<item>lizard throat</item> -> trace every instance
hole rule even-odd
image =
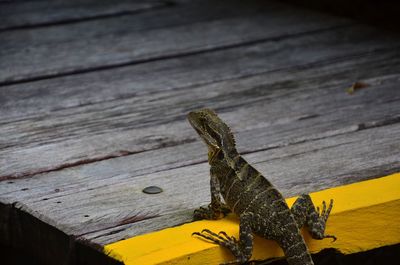
[[[213,148],[209,148],[208,155],[208,160],[209,164],[210,164],[217,158],[221,151],[221,149]]]

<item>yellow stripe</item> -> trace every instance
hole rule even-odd
[[[339,187],[317,192],[310,194],[315,205],[321,205],[322,200],[334,199],[334,204],[331,215],[328,220],[326,233],[336,235],[338,240],[332,244],[331,239],[319,240],[314,240],[305,232],[305,239],[312,253],[317,252],[325,248],[336,248],[345,254],[363,251],[382,246],[400,243],[400,172],[386,177]],[[104,251],[113,257],[125,262],[126,265],[135,264],[217,264],[234,259],[230,253],[215,245],[191,236],[191,233],[206,228],[216,232],[223,230],[230,235],[238,236],[238,219],[232,215],[220,221],[199,221],[179,226],[113,243],[105,246]],[[276,243],[256,236],[253,258],[260,260],[284,255]],[[291,198],[286,200],[291,206],[296,198]]]

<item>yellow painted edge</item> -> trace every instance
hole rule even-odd
[[[335,248],[346,254],[364,251],[382,246],[400,243],[400,172],[385,177],[320,191],[310,194],[315,205],[320,205],[325,200],[334,199],[334,206],[328,221],[326,233],[337,236],[337,241],[333,243],[330,239],[320,240],[311,239],[307,232],[304,232],[305,238],[311,252],[315,253],[327,248]],[[223,248],[191,236],[192,232],[206,228],[216,232],[223,230],[231,235],[238,236],[238,221],[235,216],[231,215],[226,218],[216,221],[203,220],[182,225],[112,243],[104,247],[104,252],[128,265],[139,264],[217,264],[234,259],[232,255]],[[262,260],[282,256],[282,252],[276,243],[256,236],[252,260]],[[291,206],[296,198],[288,198],[287,203]]]

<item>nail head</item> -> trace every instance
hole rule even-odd
[[[149,186],[145,188],[142,191],[147,194],[157,194],[162,192],[163,191],[160,187],[154,186]]]

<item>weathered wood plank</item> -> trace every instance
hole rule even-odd
[[[0,108],[2,116],[0,123],[6,123],[16,120],[42,116],[50,112],[59,111],[63,109],[103,102],[119,100],[123,98],[142,97],[154,93],[179,89],[231,79],[273,71],[292,68],[305,67],[309,64],[332,60],[339,60],[342,56],[354,57],[366,55],[377,49],[390,49],[400,44],[396,39],[384,42],[370,40],[375,31],[365,31],[357,37],[353,32],[361,32],[357,27],[337,31],[334,37],[328,32],[311,36],[300,37],[281,41],[277,44],[275,41],[202,54],[176,59],[165,60],[104,71],[98,71],[91,73],[45,80],[15,85],[5,86],[0,89]],[[313,49],[321,49],[323,55],[312,57]],[[359,47],[358,42],[364,43],[366,47]],[[396,51],[391,51],[394,57],[398,56]],[[293,49],[305,49],[299,53]],[[353,78],[357,78],[356,72]],[[366,46],[368,41],[370,46]],[[149,67],[153,71],[148,71]]]
[[[161,1],[118,1],[114,3],[106,0],[91,0],[75,1],[37,1],[13,2],[0,3],[0,15],[1,19],[0,30],[9,29],[18,29],[35,26],[44,26],[54,24],[69,23],[93,19],[98,19],[113,16],[130,14],[158,7],[166,6],[167,4]]]
[[[123,79],[121,84],[117,74],[111,82],[114,88],[121,87],[121,96],[113,96],[105,88],[102,96],[96,98],[96,86],[84,97],[89,100],[78,108],[80,97],[66,96],[55,84],[56,94],[47,94],[41,89],[43,82],[36,87],[27,86],[20,90],[7,89],[4,95],[6,101],[3,105],[6,113],[19,115],[19,107],[26,105],[25,113],[33,113],[44,108],[45,114],[28,116],[16,122],[1,123],[0,161],[3,177],[17,177],[107,158],[173,145],[193,140],[193,136],[184,119],[184,114],[191,109],[207,105],[216,108],[237,108],[241,105],[257,102],[279,98],[298,87],[307,89],[322,86],[346,87],[359,78],[365,78],[398,72],[398,63],[399,57],[396,50],[367,54],[371,49],[380,47],[369,47],[363,51],[355,42],[353,51],[347,41],[342,44],[337,40],[331,50],[326,50],[325,56],[320,56],[315,60],[306,55],[314,53],[310,42],[303,42],[303,47],[311,46],[309,50],[305,50],[299,58],[288,51],[299,42],[285,44],[281,54],[278,49],[266,55],[263,51],[270,51],[271,46],[262,46],[250,47],[236,63],[243,66],[233,70],[224,64],[217,64],[211,68],[201,67],[185,76],[168,70],[161,80],[143,81],[143,86],[135,86],[132,92],[131,78]],[[273,113],[271,108],[267,108],[268,115],[260,118],[266,124],[276,124],[279,120],[290,122],[293,112]],[[76,87],[73,95],[82,90],[94,79],[86,75],[81,80],[83,85],[78,84],[79,80],[64,83],[68,87]],[[202,78],[214,70],[218,73],[221,69],[221,75],[212,74],[210,83],[219,79],[228,79],[219,83],[193,87],[191,85],[203,83]],[[246,117],[235,122],[239,128],[246,128],[249,124]],[[251,60],[254,64],[245,62],[251,52],[262,61]],[[287,68],[281,58],[286,56],[293,59]],[[326,34],[322,34],[311,43],[318,43],[327,38]],[[188,86],[174,90],[170,90],[180,81]],[[263,74],[236,80],[231,78],[251,75],[258,72]],[[168,86],[163,86],[163,80],[178,80]],[[348,60],[331,63],[342,56],[349,56]],[[35,97],[27,98],[25,93],[30,93],[31,88]],[[181,64],[182,69],[196,58]],[[196,82],[190,83],[190,76],[196,76]],[[97,104],[88,104],[91,100],[101,101]],[[230,55],[240,54],[239,50],[234,50]],[[177,128],[170,133],[165,128]],[[111,100],[101,103],[102,97]],[[315,67],[311,63],[322,63]],[[56,98],[67,98],[60,102]],[[253,119],[257,124],[262,121]],[[217,62],[221,57],[214,57]],[[144,72],[137,71],[137,76]],[[293,104],[289,101],[282,104]],[[12,100],[20,96],[20,100]],[[54,110],[60,106],[59,112]],[[62,79],[58,84],[63,85]],[[332,40],[328,38],[326,44]],[[7,100],[7,92],[10,96]]]
[[[247,155],[245,157],[270,179],[286,196],[290,196],[363,180],[395,172],[400,169],[399,156],[397,151],[399,147],[398,140],[399,124],[383,128],[377,128],[336,136],[328,139],[323,139]],[[196,208],[195,204],[191,204],[194,199],[198,203],[207,204],[209,199],[208,178],[203,175],[208,175],[208,167],[198,166],[191,166],[193,169],[187,171],[175,170],[164,172],[165,177],[178,179],[182,178],[179,182],[197,183],[196,185],[184,186],[182,190],[191,189],[191,198],[182,198],[181,202],[188,203],[188,207],[173,213],[168,213],[159,217],[127,225],[123,225],[99,231],[83,236],[100,244],[105,244],[140,234],[146,233],[190,221],[192,211],[191,207]],[[202,192],[198,190],[201,185],[206,186]],[[161,187],[167,184],[159,183]]]
[[[304,67],[308,64],[320,61],[337,60],[342,56],[362,56],[376,49],[393,48],[400,44],[397,38],[386,42],[373,41],[371,35],[377,34],[374,30],[366,31],[355,37],[353,32],[361,32],[358,27],[337,31],[334,37],[328,32],[315,36],[309,36],[290,39],[276,43],[275,41],[202,54],[175,59],[157,61],[141,65],[128,66],[110,70],[44,80],[15,85],[5,86],[0,89],[0,108],[2,116],[0,123],[10,122],[16,120],[42,116],[47,113],[63,109],[132,97],[139,97],[153,93],[194,86],[236,78],[289,68]],[[316,58],[311,57],[314,48],[326,53]],[[367,41],[371,46],[359,48],[359,41],[365,45]],[[293,49],[304,49],[298,55]],[[396,51],[391,51],[394,57],[398,56]],[[353,77],[357,79],[357,71]],[[306,46],[312,46],[312,50]],[[287,46],[291,50],[286,50]],[[153,71],[148,71],[149,67]]]
[[[314,85],[304,89],[292,89],[288,86],[274,89],[276,103],[266,104],[271,97],[271,93],[267,93],[260,103],[251,108],[242,107],[236,110],[232,109],[222,114],[237,132],[239,149],[246,152],[260,150],[246,157],[275,182],[284,191],[285,195],[351,182],[399,169],[396,139],[392,134],[397,135],[397,129],[383,127],[376,133],[367,137],[356,135],[349,137],[346,133],[397,121],[399,112],[398,95],[395,85],[398,81],[398,75],[363,80],[371,86],[351,96],[345,93],[343,89],[348,80],[342,80],[341,75],[348,75],[348,70],[342,63],[336,66],[342,73],[332,73],[329,67],[316,69],[307,69],[305,76],[315,78]],[[208,179],[204,176],[209,169],[204,163],[195,165],[205,159],[205,148],[201,143],[198,142],[104,161],[9,183],[1,186],[3,204],[19,201],[16,205],[66,232],[78,235],[88,234],[87,237],[99,243],[107,243],[124,237],[166,227],[161,225],[172,225],[189,220],[191,208],[208,200],[206,194],[194,201],[183,196],[188,196],[202,188],[207,193]],[[141,189],[146,186],[155,184],[165,188],[165,193],[161,195],[174,194],[168,205],[160,206],[158,201],[153,197],[149,197],[150,202],[143,200]],[[190,134],[195,134],[184,121],[177,129],[184,131],[188,129]],[[324,76],[316,79],[315,74],[320,72],[333,74],[330,80]],[[328,81],[323,89],[317,89],[321,79]],[[333,156],[336,162],[321,166],[324,159],[331,160]],[[123,225],[119,224],[137,221],[141,219],[148,219],[137,224]],[[69,201],[83,195],[78,205]],[[302,81],[298,77],[299,73],[294,73],[295,78],[300,82],[294,86],[302,85]],[[186,180],[189,176],[188,183],[177,186],[176,183]],[[276,146],[284,146],[291,142],[292,144],[283,148],[267,149]],[[250,81],[244,78],[244,83],[235,84],[240,87]],[[143,201],[147,206],[140,207],[137,201]],[[167,184],[180,189],[171,191]],[[336,138],[325,137],[341,133]],[[374,150],[373,154],[365,155],[369,150]],[[301,111],[298,106],[308,106]],[[291,107],[282,111],[282,106]],[[194,166],[182,168],[185,164]],[[294,179],[283,176],[297,176]],[[376,129],[360,131],[372,132]],[[254,94],[258,99],[261,94]],[[119,204],[118,208],[110,207]],[[311,158],[316,160],[310,164]],[[286,159],[294,159],[291,163]],[[367,166],[362,160],[368,161]],[[276,160],[279,166],[274,166]],[[266,115],[270,120],[265,121]],[[311,82],[307,78],[304,82]],[[310,140],[302,144],[303,140]],[[175,167],[179,168],[166,171]]]
[[[223,0],[215,2],[198,0],[187,1],[183,0],[179,0],[177,4],[167,5],[167,8],[156,8],[143,12],[128,15],[118,16],[96,20],[79,21],[79,23],[73,23],[66,25],[56,25],[24,30],[10,30],[1,34],[3,40],[8,40],[8,42],[3,42],[3,47],[19,49],[26,47],[26,43],[20,42],[25,40],[29,41],[30,46],[34,46],[46,44],[54,44],[73,41],[78,39],[85,40],[95,38],[103,35],[118,34],[128,34],[134,32],[181,26],[187,24],[197,23],[202,21],[213,20],[224,18],[245,17],[258,12],[255,9],[255,4],[262,11],[268,8],[270,12],[282,10],[282,4],[271,2],[268,6],[264,4],[258,5],[261,0],[250,1],[249,4],[241,4],[238,0],[230,1],[234,5],[228,5],[226,0]],[[153,3],[157,3],[157,1],[148,0]],[[213,8],[209,8],[211,3]],[[11,44],[14,39],[14,45]],[[236,9],[240,6],[240,10]]]
[[[86,32],[99,31],[94,28],[107,28],[107,21],[102,20],[100,24],[94,22],[91,27],[86,27],[80,23],[76,25],[61,25],[56,27],[22,30],[0,33],[1,42],[0,51],[0,84],[4,84],[41,78],[94,70],[188,54],[223,48],[238,45],[245,43],[260,41],[282,37],[349,24],[348,20],[329,17],[303,10],[291,9],[277,3],[265,2],[260,11],[253,8],[253,13],[246,12],[241,16],[225,17],[225,12],[221,9],[219,19],[198,21],[199,16],[187,17],[187,23],[174,26],[150,29],[143,31],[124,30],[127,21],[116,18],[119,22],[106,33],[86,36]],[[185,11],[176,12],[169,10],[169,17],[159,17],[161,21],[169,21],[170,17],[175,17]],[[187,5],[188,12],[192,14],[198,5]],[[76,37],[70,38],[69,34],[76,36],[76,31],[82,33]],[[141,17],[141,13],[134,16],[137,22]],[[205,4],[211,9],[213,0]],[[241,11],[241,5],[235,7]],[[278,7],[268,9],[270,5]],[[26,43],[29,43],[29,49],[26,49]],[[84,27],[85,31],[80,28]]]
[[[306,69],[303,73],[305,80],[299,78],[300,72],[294,73],[292,78],[296,78],[297,84],[290,84],[287,79],[273,86],[268,90],[259,88],[275,81],[259,76],[235,81],[238,88],[248,88],[241,92],[249,98],[240,97],[242,105],[225,105],[218,102],[219,106],[226,109],[222,115],[235,130],[238,136],[238,144],[241,151],[246,153],[267,150],[271,148],[326,138],[329,144],[332,140],[327,136],[338,135],[363,129],[397,122],[400,114],[398,101],[400,96],[397,89],[398,75],[383,76],[377,72],[378,76],[363,80],[371,86],[351,96],[344,92],[348,80],[342,78],[348,76],[349,71],[343,62],[335,66]],[[205,148],[197,142],[178,146],[95,163],[85,166],[74,168],[15,182],[1,187],[2,199],[9,203],[15,202],[14,195],[23,203],[30,200],[46,205],[46,201],[70,196],[75,197],[77,192],[107,196],[104,187],[125,187],[125,180],[136,177],[144,179],[151,186],[158,177],[149,180],[149,175],[156,174],[155,172],[202,162],[205,158]],[[161,125],[159,129],[185,137],[193,137],[194,133],[185,121],[178,121],[169,125]],[[118,212],[119,217],[109,222],[104,217],[92,220],[93,230],[111,227],[129,217]],[[373,175],[385,168],[389,171],[398,168],[389,163],[385,163],[377,168]],[[125,213],[137,215],[133,220],[148,218],[153,215],[131,212],[126,209]],[[62,219],[67,218],[72,212],[59,209],[57,203],[52,206],[63,215]],[[140,194],[144,184],[129,192]],[[205,89],[209,90],[211,86],[206,86],[194,96],[204,94]],[[233,80],[230,80],[224,85],[234,89]],[[397,141],[389,136],[383,138],[392,143]],[[220,100],[231,102],[231,98],[220,96]],[[107,204],[96,209],[105,211],[109,207]],[[222,84],[217,84],[212,87],[214,92]],[[322,80],[324,80],[324,88],[318,89]],[[109,191],[115,196],[119,196],[120,192]],[[371,67],[379,69],[379,62]],[[306,89],[296,87],[304,84]],[[363,172],[363,177],[368,176],[367,172]],[[315,142],[308,144],[314,148]],[[261,78],[266,83],[259,83]],[[303,178],[299,183],[306,183]],[[52,185],[45,185],[48,180]],[[335,68],[339,72],[331,72]],[[22,190],[29,187],[30,191]],[[373,168],[369,168],[370,175]],[[203,172],[207,171],[204,165]],[[47,214],[41,217],[52,216]],[[350,68],[355,67],[350,63]],[[124,204],[120,202],[122,209]],[[390,61],[385,59],[384,63]],[[376,151],[380,156],[381,152]]]
[[[11,203],[16,200],[21,200],[15,206],[39,218],[69,234],[82,235],[93,232],[95,236],[88,236],[95,242],[103,244],[126,237],[174,225],[171,221],[188,220],[192,217],[187,211],[209,201],[208,165],[204,163],[134,177],[130,176],[129,164],[125,161],[125,173],[109,175],[101,179],[97,176],[87,174],[90,165],[19,181],[6,185],[20,190],[1,196],[3,202]],[[336,136],[265,151],[257,152],[244,156],[261,171],[287,196],[354,182],[374,177],[388,170],[400,170],[398,150],[399,146],[400,124],[386,126],[357,131]],[[164,189],[163,193],[155,195],[142,194],[141,189],[149,185],[158,185]],[[138,221],[151,218],[151,225]],[[184,210],[186,214],[172,217],[175,213]],[[106,230],[104,238],[99,236],[101,230]],[[111,165],[115,160],[101,162]],[[47,180],[51,181],[52,185],[43,185]],[[127,226],[118,226],[130,222],[134,223]],[[172,220],[165,222],[166,215]],[[22,190],[27,186],[30,190]],[[157,215],[165,218],[157,219]],[[116,204],[119,207],[109,207]],[[55,192],[55,188],[61,191]]]

